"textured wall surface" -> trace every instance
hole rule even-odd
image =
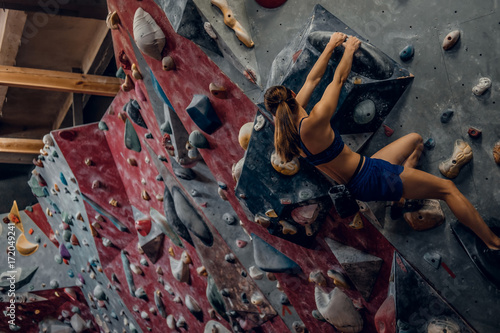
[[[227,332],[425,332],[435,330],[494,333],[500,325],[498,288],[480,273],[460,243],[472,254],[481,247],[474,237],[454,226],[460,240],[453,234],[455,217],[442,202],[447,222],[426,231],[415,231],[403,218],[391,219],[388,202],[360,203],[360,214],[341,219],[328,196],[329,180],[299,158],[300,171],[294,175],[280,174],[271,163],[274,127],[271,115],[262,108],[264,88],[283,83],[297,90],[320,53],[326,36],[337,29],[359,37],[364,46],[343,89],[337,115],[332,120],[350,147],[368,156],[395,140],[414,131],[434,140],[436,146],[425,149],[418,168],[441,177],[437,165],[450,156],[457,138],[470,143],[475,157],[453,181],[492,226],[500,226],[493,217],[500,200],[496,183],[500,176],[491,151],[499,138],[495,100],[499,92],[498,46],[498,2],[493,0],[474,4],[447,1],[405,2],[257,1],[249,0],[236,2],[187,0],[108,0],[109,12],[115,12],[120,21],[112,31],[117,65],[129,77],[99,123],[51,132],[54,143],[46,147],[29,185],[40,203],[21,215],[25,230],[34,229],[26,240],[40,245],[33,254],[17,258],[16,266],[26,268],[40,266],[29,282],[18,290],[45,298],[19,305],[16,323],[23,332],[35,332],[42,326],[70,331],[145,332]],[[340,59],[334,56],[313,100],[319,99]],[[452,29],[462,32],[457,45],[444,52],[441,42]],[[484,75],[492,80],[493,85],[481,96],[473,95],[472,89]],[[375,117],[356,112],[358,104],[371,100]],[[248,147],[242,148],[239,141],[240,128],[249,123]],[[402,62],[399,51],[411,44],[414,48],[413,58]],[[441,113],[450,109],[455,112],[449,123],[440,122]],[[479,139],[466,133],[471,125],[483,131]],[[75,290],[76,300],[66,296],[64,288]],[[2,238],[12,224],[2,224]],[[0,329],[8,330],[8,322],[2,321]],[[390,137],[382,124],[395,131]]]

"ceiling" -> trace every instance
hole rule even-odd
[[[40,1],[28,0],[19,0],[15,1],[1,1],[4,9],[0,11],[0,66],[12,66],[28,69],[39,69],[63,72],[102,75],[113,58],[113,52],[111,36],[104,19],[107,14],[106,2],[101,0],[83,3],[79,0],[70,1],[68,5],[60,5],[57,9],[40,7]],[[83,116],[79,115],[73,118],[71,110],[74,100],[85,105],[90,96],[50,90],[31,89],[22,87],[2,86],[2,72],[0,72],[0,163],[30,163],[34,156],[32,150],[29,155],[21,149],[9,148],[22,146],[25,142],[33,144],[40,143],[43,136],[52,130],[60,128],[63,123],[69,126],[81,124]],[[53,11],[63,15],[52,15]]]

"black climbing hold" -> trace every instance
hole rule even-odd
[[[442,123],[448,123],[451,119],[454,113],[454,111],[449,109],[442,113],[440,119]]]
[[[130,118],[131,119],[138,125],[142,127],[147,129],[147,126],[142,117],[140,110],[141,109],[139,103],[135,100],[131,99],[129,102],[124,105],[123,110],[126,111]]]

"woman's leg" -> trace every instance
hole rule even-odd
[[[409,199],[439,199],[445,201],[453,213],[459,221],[468,227],[491,249],[500,249],[500,238],[496,236],[486,224],[472,204],[466,198],[456,187],[452,181],[443,179],[422,171],[411,168],[405,168],[403,172],[400,176],[403,182],[403,197]]]
[[[391,143],[372,155],[372,158],[376,158],[385,160],[393,164],[402,165],[406,167],[413,168],[417,165],[420,156],[423,150],[423,139],[418,133],[411,133]]]

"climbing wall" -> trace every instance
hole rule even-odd
[[[334,4],[329,1],[256,0],[235,2],[190,0],[109,0],[108,25],[111,29],[122,88],[99,123],[55,131],[44,138],[45,144],[28,184],[40,203],[28,211],[4,215],[3,233],[16,229],[19,275],[24,284],[16,287],[25,304],[20,305],[15,329],[34,333],[39,329],[116,332],[442,332],[493,332],[500,325],[497,271],[481,257],[484,247],[469,230],[454,220],[446,205],[427,201],[427,212],[421,206],[406,212],[406,218],[391,216],[388,202],[358,203],[360,211],[344,217],[344,207],[330,197],[331,181],[301,158],[282,164],[273,153],[274,118],[262,107],[265,88],[282,83],[297,92],[334,30],[357,36],[362,42],[331,123],[338,128],[350,148],[368,155],[409,132],[420,131],[427,145],[419,168],[442,177],[438,165],[450,157],[457,138],[469,143],[475,156],[454,181],[482,212],[498,204],[497,191],[480,202],[476,189],[499,177],[491,149],[499,138],[485,114],[492,115],[499,72],[488,62],[485,67],[477,59],[485,54],[472,55],[480,28],[471,29],[469,21],[495,13],[494,1],[486,1],[468,12],[465,3],[446,7],[446,23],[437,14],[446,4],[429,3],[424,15],[409,15],[423,11],[396,1],[385,4]],[[341,48],[335,52],[309,106],[319,100],[341,58]],[[493,82],[492,88],[477,85],[486,74]],[[6,273],[2,275],[2,303],[6,303]],[[466,109],[479,109],[485,119],[472,116]],[[478,63],[475,76],[464,68],[471,63]],[[500,226],[497,219],[487,218],[489,225]]]

